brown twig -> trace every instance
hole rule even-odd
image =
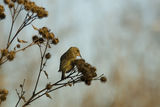
[[[21,90],[20,94],[16,88],[17,97],[18,95],[18,100],[15,106],[16,107],[17,107],[21,100],[23,99],[24,101],[24,96],[25,92],[24,89],[25,80],[24,78],[23,84],[20,85]]]
[[[42,55],[41,46],[40,48],[41,60],[40,69],[37,79],[35,87],[33,92],[33,96],[35,94],[39,81],[41,73],[44,67],[43,62],[44,64],[44,60],[46,53],[49,41],[48,39],[47,41],[44,52],[43,53]]]

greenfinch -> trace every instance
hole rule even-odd
[[[70,72],[73,68],[73,64],[71,63],[77,58],[75,57],[80,56],[81,57],[79,49],[76,47],[70,47],[61,57],[60,59],[60,63],[59,72],[63,72],[62,73],[61,79],[65,79],[65,73],[66,73]]]

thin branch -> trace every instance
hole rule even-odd
[[[28,48],[34,45],[36,43],[33,42],[31,43],[25,47],[14,52],[17,52],[15,53],[22,51],[23,51]]]
[[[43,96],[44,95],[46,95],[46,93],[49,93],[64,87],[68,84],[71,83],[73,83],[73,81],[69,82],[68,82],[64,84],[61,84],[63,85],[56,88],[49,90],[42,94],[33,99],[32,99],[30,103]],[[81,82],[79,81],[79,80],[75,82],[77,83]]]
[[[19,28],[16,33],[11,40],[7,45],[7,49],[8,49],[10,45],[14,40],[16,38],[20,31],[22,31],[22,29],[30,24],[36,19],[36,14],[34,17],[33,15],[29,16],[29,12],[28,12],[25,17],[25,18],[23,22]],[[32,18],[32,16],[33,16],[33,17]]]
[[[25,26],[24,27],[24,22],[19,28],[14,36],[9,43],[8,42],[7,49],[8,49],[10,45],[19,33]]]
[[[36,81],[36,84],[33,92],[33,95],[35,94],[39,82],[40,76],[43,69],[43,62],[46,52],[47,51],[48,43],[49,43],[49,40],[47,39],[47,43],[45,47],[45,50],[44,50],[43,55],[41,54],[41,64],[40,64],[40,71],[39,71],[39,74],[38,74],[37,81]],[[42,51],[40,50],[40,53],[42,53]],[[41,49],[41,48],[40,49]]]
[[[21,90],[20,94],[17,90],[16,88],[16,92],[17,94],[19,99],[18,100],[15,106],[16,107],[17,107],[20,102],[24,96],[25,93],[24,88],[25,80],[24,78],[23,84],[20,85]]]
[[[8,59],[3,60],[5,61],[0,62],[0,66],[1,65],[8,61]]]

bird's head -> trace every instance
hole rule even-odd
[[[80,56],[81,58],[80,50],[76,47],[71,47],[69,50],[76,56],[74,57]]]

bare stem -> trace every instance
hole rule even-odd
[[[33,92],[33,96],[35,94],[39,81],[41,73],[44,67],[43,62],[44,62],[44,58],[46,53],[49,41],[48,39],[47,41],[44,52],[43,51],[43,55],[42,53],[41,46],[40,48],[41,60],[40,69],[37,79],[35,87]]]
[[[31,43],[25,47],[16,51],[17,52],[23,51],[28,48],[34,45],[36,43],[33,42]]]
[[[20,94],[17,90],[16,88],[16,92],[17,94],[19,99],[18,100],[15,106],[16,107],[17,107],[20,102],[22,99],[25,93],[24,88],[25,80],[24,78],[23,84],[20,85],[21,90]]]

